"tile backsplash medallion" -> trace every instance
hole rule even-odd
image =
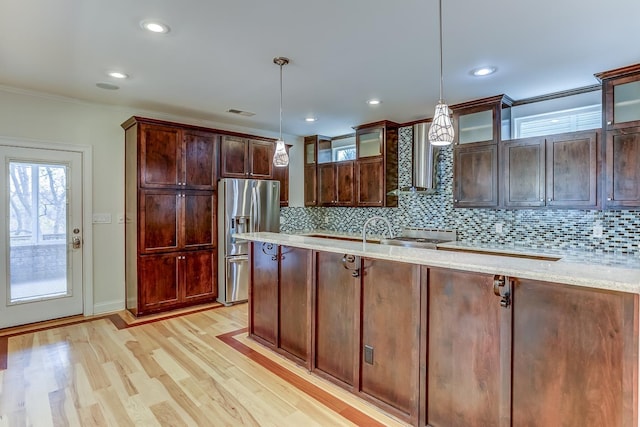
[[[438,191],[432,195],[404,194],[399,196],[398,208],[295,207],[281,208],[281,232],[294,232],[318,229],[359,233],[365,221],[372,216],[384,216],[391,222],[397,235],[404,226],[456,229],[459,241],[474,243],[500,243],[538,248],[575,249],[604,252],[613,252],[640,255],[640,211],[614,210],[545,209],[541,210],[527,209],[454,209],[452,190],[452,146],[440,148],[437,164]],[[412,127],[404,127],[399,129],[399,187],[411,185],[412,153]],[[367,231],[373,234],[384,234],[387,225],[379,221],[370,224]],[[601,224],[603,231],[603,238],[593,238],[593,228]],[[496,233],[496,223],[502,223],[502,233]]]

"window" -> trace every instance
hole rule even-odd
[[[514,118],[514,138],[522,138],[570,132],[600,128],[602,124],[602,117],[601,104],[587,106],[546,113],[530,115]]]
[[[355,146],[344,146],[346,147],[334,148],[333,151],[333,161],[337,161],[354,160],[356,157],[356,150]]]

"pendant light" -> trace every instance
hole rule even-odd
[[[272,61],[280,67],[280,115],[279,120],[280,124],[279,133],[279,138],[276,144],[276,149],[274,154],[273,161],[274,166],[279,167],[284,167],[288,166],[289,162],[289,157],[286,151],[286,149],[282,135],[282,67],[289,63],[289,59],[285,57],[275,57]]]
[[[442,146],[449,145],[453,142],[454,136],[454,129],[451,117],[451,112],[449,108],[443,100],[443,59],[442,36],[442,0],[439,0],[439,12],[440,56],[440,96],[438,104],[436,105],[435,112],[428,134],[428,138],[431,144],[435,146]]]

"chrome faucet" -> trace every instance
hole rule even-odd
[[[376,220],[383,220],[387,224],[389,232],[389,239],[393,238],[393,231],[392,226],[389,220],[386,218],[379,216],[373,216],[365,221],[362,231],[362,236],[363,246],[366,242],[366,229],[368,224]]]

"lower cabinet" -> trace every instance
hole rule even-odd
[[[508,374],[508,359],[505,368],[501,367],[501,354],[509,342],[501,343],[501,328],[508,328],[509,319],[502,316],[502,309],[510,314],[510,309],[501,307],[500,302],[493,289],[494,276],[490,275],[432,268],[428,270],[428,329],[427,334],[428,348],[427,381],[427,424],[434,427],[495,426],[509,426],[508,413],[501,414],[501,379]],[[505,415],[507,420],[501,420],[501,415]]]
[[[420,266],[411,264],[366,258],[363,260],[362,277],[362,332],[360,392],[399,411],[399,415],[403,415],[411,419],[416,417],[419,394],[420,314],[421,303]]]
[[[513,326],[513,426],[637,426],[638,343],[637,338],[637,295],[597,290],[529,280],[517,279],[514,283]]]
[[[314,327],[315,352],[312,368],[315,372],[332,380],[340,382],[352,390],[357,381],[357,376],[359,364],[359,346],[360,264],[360,257],[324,252],[315,252],[316,268]]]
[[[287,356],[305,365],[308,363],[310,351],[310,317],[309,302],[311,294],[310,277],[311,251],[303,249],[258,242],[251,244],[251,274],[249,304],[249,335],[276,349]]]
[[[138,316],[180,306],[195,303],[200,300],[204,302],[214,299],[217,295],[217,287],[213,278],[217,276],[215,251],[209,250],[180,252],[139,256],[138,265]]]

